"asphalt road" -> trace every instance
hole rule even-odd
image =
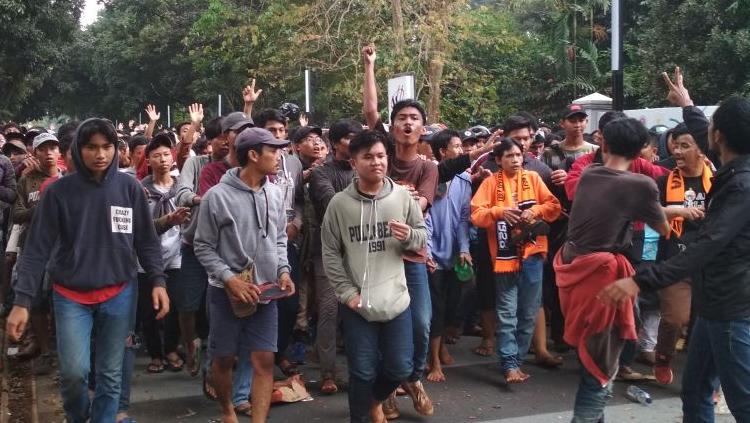
[[[548,370],[529,365],[525,369],[532,376],[527,383],[510,387],[505,385],[493,359],[478,357],[469,351],[478,342],[478,338],[463,337],[451,350],[457,362],[446,370],[447,382],[439,384],[427,383],[426,388],[435,403],[435,415],[429,418],[422,418],[415,413],[407,396],[398,398],[402,416],[398,421],[409,422],[492,422],[499,421],[513,423],[569,422],[578,380],[578,365],[572,353],[566,355],[566,364],[558,370]],[[147,358],[139,357],[133,381],[131,416],[139,423],[162,423],[167,422],[202,423],[218,421],[218,404],[203,398],[199,378],[192,378],[185,372],[153,375],[145,372]],[[610,400],[606,414],[607,422],[680,422],[682,415],[679,393],[680,380],[678,375],[673,386],[662,387],[651,381],[639,384],[653,396],[654,404],[648,407],[629,402],[623,395],[628,383],[616,382],[614,397]],[[311,363],[302,368],[313,401],[272,406],[270,422],[344,422],[348,420],[347,398],[345,393],[323,397],[318,390],[318,369]],[[38,381],[39,390],[38,401],[47,405],[58,403],[52,379]],[[60,413],[51,413],[51,407],[40,407],[39,422],[61,422]],[[340,356],[341,379],[346,379],[345,358]],[[723,423],[735,421],[729,416],[718,416],[717,422]],[[677,363],[679,372],[685,355],[680,355]],[[635,366],[645,372],[647,368]]]

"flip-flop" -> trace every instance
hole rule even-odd
[[[215,390],[211,384],[210,379],[206,371],[207,370],[202,370],[202,379],[203,377],[202,385],[202,389],[204,396],[208,399],[212,401],[218,401],[218,397]]]
[[[165,360],[166,362],[166,368],[171,371],[174,372],[179,372],[183,370],[185,363],[183,359],[178,356],[177,360],[173,360],[168,357],[167,356]]]
[[[322,394],[330,395],[334,394],[338,392],[338,388],[336,384],[334,379],[330,378],[324,378],[321,384],[321,388],[320,389]]]
[[[518,369],[516,369],[505,372],[504,376],[506,384],[510,385],[511,384],[517,384],[522,383],[529,379],[530,375],[525,374]],[[513,380],[510,380],[509,375],[512,372],[516,372],[520,374],[518,378]]]
[[[234,410],[236,414],[245,416],[250,417],[252,416],[252,407],[251,403],[247,402],[244,402],[236,406],[234,406]]]
[[[160,364],[152,362],[148,364],[146,371],[149,373],[154,374],[158,374],[164,372],[165,369],[164,364]]]
[[[559,367],[563,365],[563,358],[560,356],[555,356],[549,355],[547,356],[536,356],[533,363],[541,367],[548,368],[555,368]]]

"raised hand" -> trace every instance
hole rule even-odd
[[[199,103],[194,103],[191,105],[189,105],[188,110],[190,117],[192,123],[199,125],[202,121],[204,117],[203,106]]]
[[[250,83],[250,84],[246,86],[243,90],[243,99],[244,103],[248,104],[256,102],[263,90],[261,89],[256,91],[255,88],[256,80],[253,78]]]
[[[156,107],[153,105],[151,104],[146,107],[145,111],[148,117],[151,122],[155,122],[159,120],[160,118],[160,113],[156,111]]]
[[[670,78],[667,72],[663,72],[662,76],[669,90],[667,96],[667,100],[672,104],[679,107],[693,106],[693,102],[688,91],[684,86],[683,75],[680,67],[675,67],[675,81],[673,82]]]
[[[375,45],[372,42],[362,47],[362,52],[365,65],[373,65],[375,62],[377,57]]]
[[[309,121],[308,117],[303,113],[300,113],[299,122],[300,126],[303,127],[308,125]]]

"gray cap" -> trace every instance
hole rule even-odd
[[[254,126],[253,120],[248,117],[242,112],[233,112],[228,115],[222,119],[221,128],[222,126],[222,132],[233,131],[237,131],[244,127],[250,127]]]
[[[279,148],[283,148],[291,143],[287,140],[278,140],[268,130],[261,128],[246,128],[239,134],[235,140],[235,149],[238,157],[246,155],[249,149],[253,146],[261,144]]]
[[[38,148],[43,144],[49,142],[53,142],[59,145],[59,141],[55,135],[45,132],[43,132],[35,137],[33,140],[32,146],[35,151]]]

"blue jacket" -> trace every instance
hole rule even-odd
[[[437,194],[429,213],[428,224],[431,232],[428,248],[439,269],[449,269],[453,267],[456,254],[464,252],[469,253],[470,204],[472,194],[471,177],[467,171],[454,177],[448,187],[446,194],[440,197]]]
[[[144,269],[150,282],[157,286],[165,286],[160,240],[156,232],[143,188],[133,177],[118,171],[117,150],[102,182],[95,181],[81,158],[82,137],[78,131],[71,150],[77,171],[62,178],[49,186],[44,193],[32,220],[24,249],[20,255],[14,304],[28,308],[40,289],[46,268],[52,282],[73,290],[84,292],[136,280],[139,261]],[[80,124],[79,129],[88,123],[90,119]]]

